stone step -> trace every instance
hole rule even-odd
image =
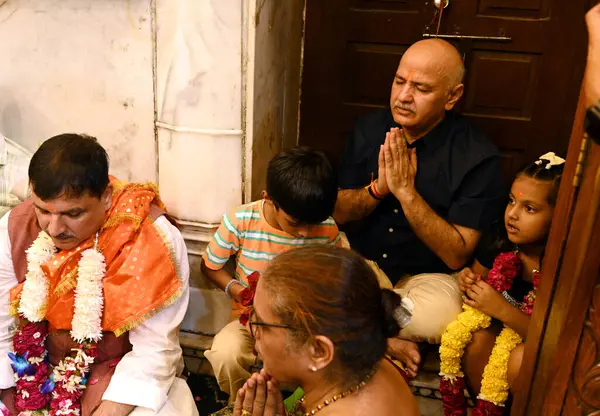
[[[439,373],[440,364],[437,345],[424,345],[420,350],[423,361],[423,363],[416,378],[410,381],[409,384],[413,390],[414,393],[424,397],[434,397],[438,399],[442,397],[439,393],[440,378]]]
[[[210,335],[200,334],[184,331],[180,331],[180,344],[182,348],[185,367],[187,371],[193,374],[199,374],[203,375],[214,376],[214,373],[212,367],[204,355],[204,351],[208,350],[212,346],[213,336]]]
[[[442,396],[434,393],[439,392],[440,380],[440,376],[436,373],[429,372],[421,370],[415,378],[408,383],[414,389],[418,389],[419,395],[427,397],[434,395],[438,398]]]
[[[190,349],[202,351],[202,352],[211,348],[214,336],[210,335],[201,334],[185,331],[180,331],[180,344],[182,348],[190,350]],[[187,354],[183,353],[186,355],[191,355]]]

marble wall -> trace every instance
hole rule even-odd
[[[182,221],[210,224],[219,223],[223,212],[242,203],[242,82],[244,75],[242,71],[242,16],[243,2],[235,0],[189,1],[159,0],[157,4],[157,116],[159,152],[159,181],[163,197],[176,217]]]
[[[124,180],[157,180],[152,69],[152,34],[150,8],[150,0],[109,1],[75,0],[5,0],[0,2],[0,55],[2,66],[0,73],[0,132],[31,150],[35,150],[42,141],[54,135],[66,132],[83,132],[97,137],[107,149],[111,159],[112,172]]]
[[[110,155],[112,173],[125,180],[158,182],[163,200],[179,223],[189,251],[193,302],[183,327],[200,332],[215,333],[228,318],[229,303],[222,291],[217,290],[200,274],[200,257],[226,210],[258,197],[263,188],[267,162],[276,152],[297,142],[304,0],[0,0],[0,56],[4,65],[0,75],[0,132],[33,151],[43,140],[62,132],[83,132],[97,137]]]
[[[210,226],[219,222],[221,214],[230,207],[256,198],[264,187],[264,173],[268,160],[283,147],[295,145],[297,138],[304,0],[138,0],[118,1],[70,0],[0,0],[0,38],[0,55],[5,63],[0,74],[0,132],[33,151],[47,137],[64,132],[83,132],[96,136],[109,152],[112,172],[123,179],[159,181],[162,194],[174,215],[182,221]]]

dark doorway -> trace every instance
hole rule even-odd
[[[582,78],[586,47],[584,16],[588,0],[449,0],[449,5],[443,12],[439,34],[444,35],[458,47],[464,57],[467,69],[465,94],[458,109],[482,128],[502,151],[504,175],[509,179],[518,167],[548,151],[565,154],[576,106],[580,83]],[[356,118],[377,108],[388,106],[391,83],[402,53],[412,43],[435,31],[437,26],[431,22],[435,12],[433,0],[307,0],[305,52],[300,117],[300,144],[324,150],[336,163]]]

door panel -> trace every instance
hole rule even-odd
[[[492,51],[481,51],[477,50],[472,53],[470,70],[466,80],[470,87],[466,94],[463,112],[475,116],[510,118],[530,122],[533,110],[533,103],[540,66],[540,55]],[[493,85],[489,79],[494,79]]]
[[[550,0],[521,0],[517,2],[510,0],[478,0],[478,14],[482,16],[499,17],[514,17],[536,19],[547,17],[550,9]]]
[[[565,153],[577,95],[570,93],[570,88],[578,88],[582,78],[585,47],[583,17],[587,0],[450,0],[450,5],[443,11],[440,35],[464,35],[511,38],[509,40],[471,39],[451,40],[463,55],[467,71],[465,82],[465,94],[457,108],[483,129],[502,151],[504,173],[508,181],[519,166],[550,150]],[[438,23],[432,21],[435,11],[431,0],[307,0],[305,53],[300,120],[300,143],[326,151],[337,162],[347,136],[357,118],[375,109],[388,106],[391,83],[402,53],[413,43],[423,38],[423,33],[434,33]]]
[[[585,319],[571,378],[563,410],[563,415],[571,415],[592,414],[600,411],[600,276],[597,276],[596,285],[593,290],[592,299]]]
[[[526,342],[521,372],[517,381],[511,416],[559,416],[600,415],[600,258],[597,251],[600,246],[600,147],[589,138],[583,136],[583,123],[584,107],[582,98],[579,116],[573,130],[569,152],[564,172],[542,268],[542,276]]]
[[[389,68],[396,66],[403,53],[407,50],[408,45],[382,45],[370,43],[349,43],[348,48],[348,76],[346,86],[348,87],[344,94],[344,103],[360,103],[364,105],[377,105],[389,99]]]

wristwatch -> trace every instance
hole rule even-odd
[[[600,99],[597,103],[591,106],[587,109],[585,121],[584,126],[585,130],[589,137],[593,139],[597,144],[600,144]]]

